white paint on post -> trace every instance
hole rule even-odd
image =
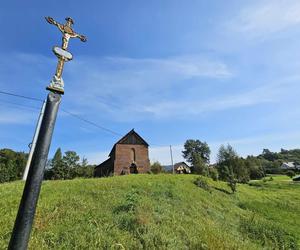
[[[171,162],[172,166],[173,174],[175,174],[175,171],[173,161],[172,147],[170,144],[170,150]]]
[[[32,158],[35,148],[37,139],[39,134],[41,123],[44,113],[45,109],[46,101],[44,100],[39,117],[37,125],[35,131],[33,139],[31,145],[30,150],[27,161],[25,169],[23,175],[23,180],[26,181],[28,175],[29,169],[31,162]]]

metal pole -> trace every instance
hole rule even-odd
[[[45,108],[46,102],[46,100],[44,100],[39,116],[37,125],[35,131],[31,146],[26,165],[23,175],[23,180],[26,181],[28,174],[29,169],[31,162],[33,154],[33,153],[35,149],[37,138],[39,134],[41,123],[43,116]]]
[[[170,150],[171,162],[172,166],[173,174],[175,174],[175,171],[173,162],[172,149],[171,144],[170,146]]]
[[[42,182],[51,141],[61,97],[60,94],[50,92],[48,95],[44,114],[41,125],[40,132],[37,139],[36,148],[34,151],[23,193],[14,227],[8,248],[10,250],[26,250],[28,243],[35,213]]]

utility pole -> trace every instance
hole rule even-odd
[[[171,144],[170,146],[170,152],[171,162],[172,166],[173,174],[175,174],[175,171],[173,161],[172,148]]]
[[[30,150],[27,161],[23,175],[22,179],[25,181],[26,181],[28,174],[29,169],[31,162],[34,150],[35,150],[36,143],[40,129],[43,116],[45,110],[46,100],[44,100],[39,116],[37,125],[35,131],[34,135],[30,148]]]
[[[62,79],[63,63],[72,59],[72,54],[67,51],[68,43],[70,38],[80,38],[81,41],[86,41],[85,37],[74,32],[72,28],[74,22],[71,17],[66,18],[66,24],[60,24],[50,17],[46,17],[46,20],[51,24],[56,25],[63,35],[61,48],[56,46],[53,49],[54,54],[58,57],[58,62],[55,74],[50,84],[47,88],[50,92],[47,97],[44,114],[41,121],[40,130],[37,137],[36,146],[34,150],[30,164],[29,170],[18,211],[8,248],[10,250],[26,250],[27,248],[38,200],[47,160],[52,137],[60,102],[61,102],[61,95],[64,94],[64,84]]]

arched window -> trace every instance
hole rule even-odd
[[[132,162],[136,162],[136,155],[135,150],[133,147],[131,150],[131,160]]]

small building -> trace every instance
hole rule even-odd
[[[286,170],[300,170],[300,165],[298,165],[294,162],[284,162],[283,164],[282,162],[281,169]]]
[[[191,172],[191,168],[184,162],[181,162],[174,164],[174,169],[177,174],[190,174]]]
[[[111,151],[107,160],[95,167],[94,172],[94,177],[100,177],[113,175],[134,174],[142,173],[146,173],[150,171],[150,165],[148,149],[149,145],[145,140],[132,129],[132,130],[123,137],[117,142],[114,145]]]
[[[181,162],[174,164],[174,169],[175,173],[180,174],[190,174],[191,172],[191,167],[190,167],[184,162]],[[173,166],[171,165],[166,165],[164,166],[163,167],[166,172],[173,172]]]

